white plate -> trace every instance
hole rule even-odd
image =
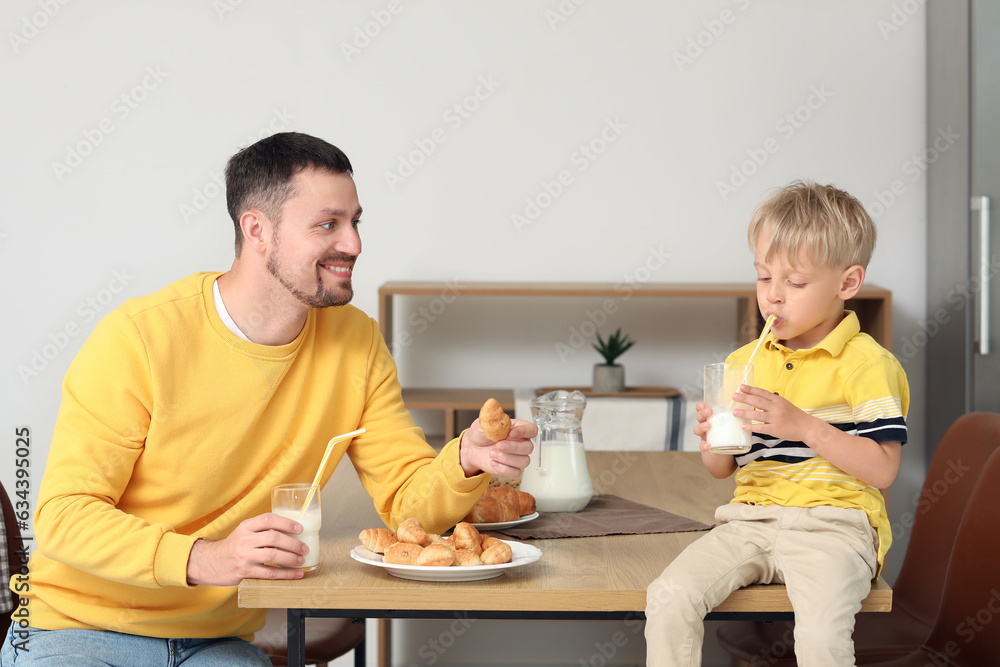
[[[488,523],[472,523],[471,525],[475,527],[479,530],[495,530],[512,527],[525,523],[538,518],[539,512],[535,512],[521,517],[517,520],[504,522]]]
[[[503,564],[475,566],[426,566],[406,565],[383,563],[381,554],[374,553],[362,546],[358,546],[351,550],[351,557],[360,562],[386,569],[388,573],[399,578],[421,581],[471,581],[487,579],[501,576],[506,570],[526,565],[541,559],[542,553],[537,547],[524,543],[502,540],[512,548],[512,562]]]

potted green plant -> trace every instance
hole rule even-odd
[[[613,334],[609,335],[606,341],[598,332],[597,343],[592,345],[604,359],[606,363],[600,364],[595,364],[593,376],[593,392],[598,393],[618,393],[624,391],[625,385],[625,378],[624,367],[615,363],[617,358],[634,345],[634,341],[630,339],[628,335],[623,335],[620,328]]]

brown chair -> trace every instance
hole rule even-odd
[[[365,626],[364,622],[356,623],[351,619],[336,618],[306,617],[305,622],[305,664],[325,667],[328,662],[353,650],[355,667],[364,667],[366,662],[365,641]],[[275,667],[287,666],[287,613],[285,609],[269,609],[267,615],[265,626],[256,633],[253,643],[265,653]]]
[[[940,608],[929,637],[909,655],[889,661],[870,664],[880,667],[923,667],[927,665],[959,667],[984,667],[1000,665],[1000,558],[1000,455],[1000,450],[992,455],[982,471],[961,521],[944,584],[944,590]]]
[[[956,420],[943,437],[933,457],[913,512],[903,514],[902,528],[912,527],[909,544],[893,589],[893,604],[891,612],[863,613],[857,616],[854,638],[857,664],[871,664],[906,655],[922,644],[929,636],[941,602],[946,574],[959,523],[984,464],[993,452],[1000,447],[1000,415],[992,413],[970,413]],[[719,628],[717,635],[720,645],[732,655],[734,664],[767,665],[771,667],[789,667],[797,664],[794,657],[793,622],[767,623],[746,621],[726,623]]]
[[[0,484],[0,505],[2,505],[2,518],[5,530],[6,540],[6,550],[0,554],[0,558],[6,559],[11,576],[18,574],[20,568],[23,564],[22,559],[24,555],[22,538],[17,522],[12,503],[2,484]],[[0,637],[5,636],[10,626],[13,611],[17,608],[18,597],[15,592],[8,590],[8,581],[4,580],[0,584],[0,590],[9,597],[13,608],[0,616]]]

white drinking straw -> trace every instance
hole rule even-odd
[[[300,516],[304,515],[314,495],[329,457],[335,444],[342,441],[357,435],[365,433],[366,429],[362,428],[351,432],[336,436],[329,441],[322,460],[303,505]]]
[[[747,362],[745,371],[741,385],[746,383],[750,368],[751,368],[765,338],[769,332],[776,317],[773,313],[768,317],[755,346]],[[735,407],[735,401],[732,399],[727,409],[730,411]]]

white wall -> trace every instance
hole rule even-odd
[[[4,90],[0,141],[0,282],[5,310],[0,368],[0,481],[13,488],[15,427],[31,427],[32,500],[40,482],[64,371],[98,316],[129,297],[144,294],[196,270],[226,269],[232,260],[232,229],[217,180],[229,155],[253,139],[275,131],[298,130],[322,136],[344,149],[354,163],[362,203],[364,252],[355,273],[356,304],[375,316],[378,285],[399,279],[620,281],[629,276],[659,281],[749,281],[754,279],[744,231],[750,213],[769,189],[800,177],[839,184],[868,204],[881,233],[868,281],[893,290],[896,351],[902,351],[924,316],[926,207],[924,171],[911,160],[925,152],[924,12],[909,16],[890,0],[800,1],[713,0],[694,3],[580,0],[295,2],[241,0],[164,3],[7,0],[0,8],[0,90]],[[400,378],[409,385],[500,386],[587,384],[596,355],[586,348],[561,360],[557,351],[596,303],[459,300],[419,334],[407,317],[424,302],[413,299],[398,314],[398,332],[410,327],[415,343],[399,352]],[[625,327],[640,343],[623,358],[630,384],[692,384],[704,362],[733,348],[734,317],[725,304],[625,301],[603,330]],[[913,395],[911,438],[892,513],[910,509],[923,472],[923,353],[904,349]],[[593,653],[584,637],[580,656],[556,646],[552,660],[573,664]],[[562,173],[562,191],[547,201],[544,193]],[[615,659],[636,662],[635,643]],[[601,153],[588,159],[579,148],[590,143]],[[723,197],[718,184],[729,181],[736,188]],[[462,661],[458,648],[440,661]],[[411,639],[414,650],[433,633]]]

